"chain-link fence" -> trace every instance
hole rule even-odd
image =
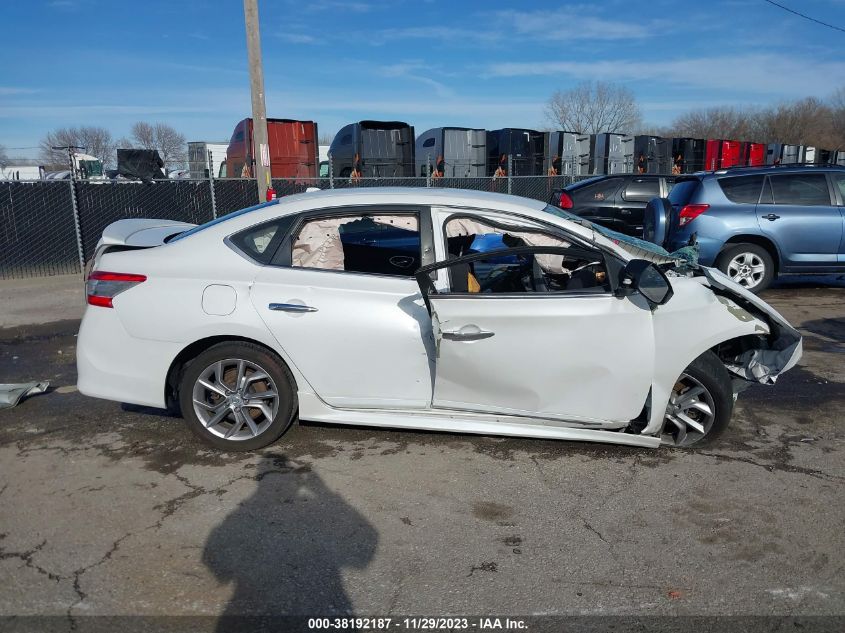
[[[92,256],[105,227],[118,220],[129,218],[159,218],[198,224],[258,203],[258,188],[255,179],[206,179],[202,180],[166,180],[146,182],[113,181],[109,182],[69,181],[0,182],[0,279],[79,273]],[[271,184],[279,197],[301,193],[312,187],[323,189],[344,189],[370,187],[452,188],[512,194],[549,202],[553,191],[582,178],[577,176],[535,176],[459,178],[430,176],[409,178],[336,178],[283,180],[275,178]]]

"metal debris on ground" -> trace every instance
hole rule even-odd
[[[45,392],[49,386],[49,382],[33,382],[17,384],[0,384],[0,409],[11,408],[16,406],[23,398]]]

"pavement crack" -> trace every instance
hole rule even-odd
[[[576,515],[582,523],[583,527],[594,534],[610,548],[612,549],[612,544],[595,528],[584,518],[580,515]]]
[[[34,557],[47,543],[46,539],[34,547],[24,552],[7,551],[0,546],[0,560],[17,559],[23,562],[26,567],[30,568],[54,581],[59,582],[62,577],[49,571],[34,562]],[[7,535],[2,533],[0,540],[4,539]]]
[[[78,599],[68,607],[66,614],[72,631],[79,627],[73,614],[73,609],[87,599],[87,593],[81,588],[81,579],[84,574],[93,569],[109,561],[120,546],[123,541],[133,535],[130,531],[114,541],[108,550],[104,553],[102,557],[93,563],[75,570],[72,575],[72,587]]]

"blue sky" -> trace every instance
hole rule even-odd
[[[801,19],[760,0],[552,2],[511,3],[410,0],[259,0],[268,116],[317,120],[322,133],[335,133],[343,124],[366,118],[408,120],[419,132],[442,124],[488,128],[544,126],[543,105],[552,92],[588,78],[624,82],[636,93],[648,122],[663,124],[687,109],[717,105],[763,105],[807,95],[824,97],[845,83],[845,34]],[[0,38],[6,51],[0,69],[0,142],[12,156],[33,156],[39,139],[52,128],[75,125],[103,125],[120,137],[138,120],[170,122],[191,140],[227,140],[236,122],[250,113],[242,0],[1,0]],[[845,28],[845,0],[779,0],[783,4]]]

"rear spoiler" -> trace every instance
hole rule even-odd
[[[125,219],[110,224],[106,227],[98,244],[98,251],[101,246],[125,246],[139,248],[151,248],[165,243],[172,237],[198,225],[183,222],[161,219]]]
[[[198,225],[183,222],[161,219],[125,219],[109,224],[104,230],[101,238],[98,242],[93,257],[86,266],[85,277],[91,269],[95,269],[101,256],[109,250],[125,250],[151,248],[160,246],[176,235],[193,228]]]

